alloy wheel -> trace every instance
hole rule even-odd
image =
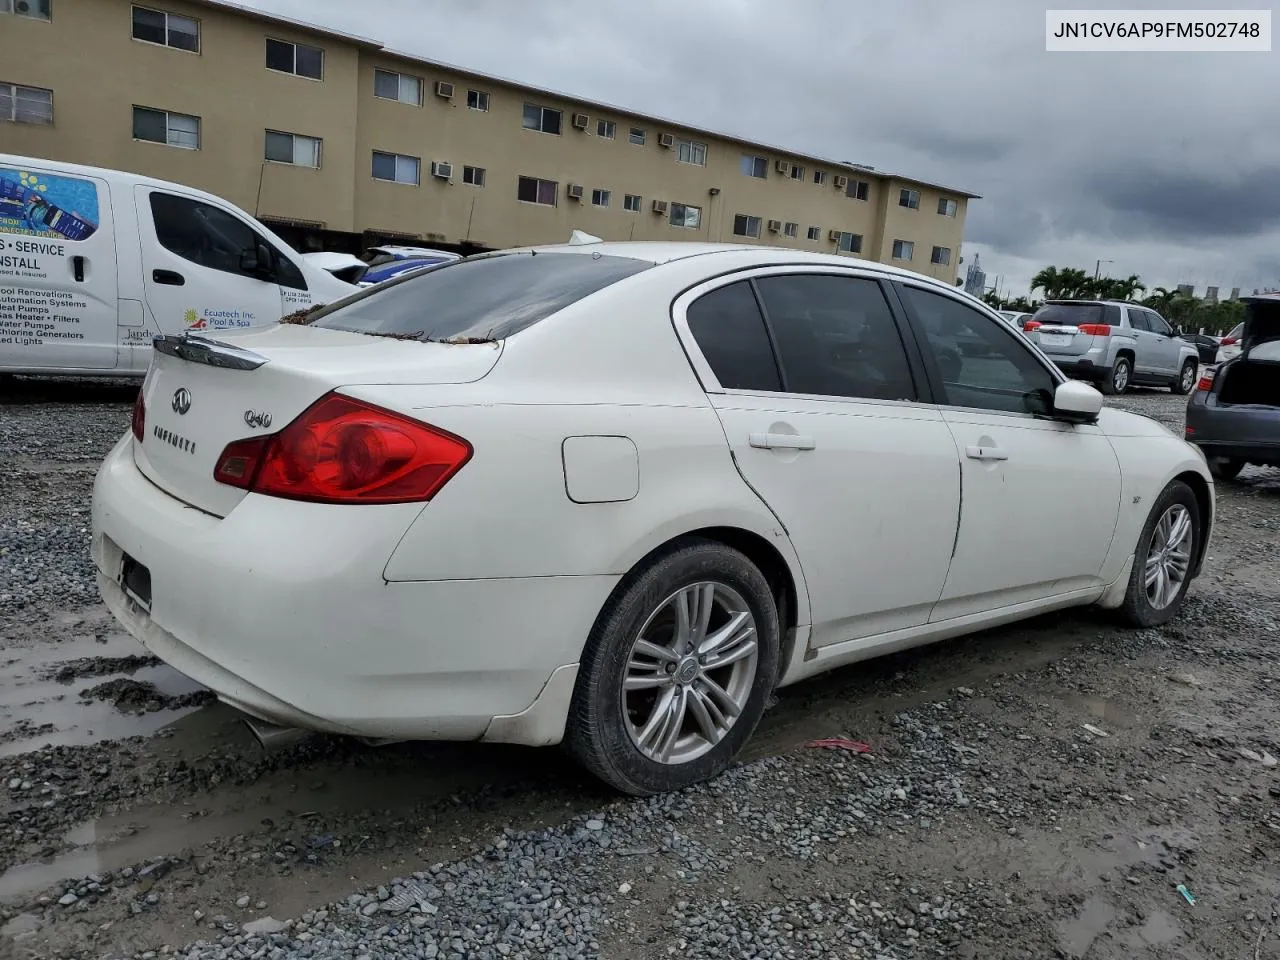
[[[1126,364],[1117,364],[1114,370],[1113,377],[1113,384],[1114,388],[1117,393],[1122,393],[1128,385],[1129,377],[1129,371]]]
[[[1162,610],[1170,606],[1177,596],[1187,577],[1191,562],[1193,525],[1190,513],[1184,505],[1176,502],[1164,512],[1153,530],[1145,560],[1144,581],[1147,599],[1153,609]]]
[[[1183,392],[1189,392],[1194,382],[1197,371],[1194,365],[1189,364],[1184,367],[1182,374],[1181,385]]]

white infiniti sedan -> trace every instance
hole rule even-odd
[[[733,244],[579,243],[476,256],[366,290],[322,309],[300,325],[159,340],[131,425],[99,470],[92,499],[93,553],[107,607],[150,650],[259,722],[370,738],[473,740],[566,746],[590,770],[617,789],[640,796],[677,788],[724,771],[757,725],[772,690],[843,664],[1067,607],[1098,604],[1143,627],[1173,618],[1201,565],[1215,516],[1212,477],[1197,450],[1153,421],[1107,407],[1092,386],[1070,380],[994,312],[938,282],[888,266],[841,257]]]

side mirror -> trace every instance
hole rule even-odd
[[[1090,423],[1096,419],[1103,406],[1103,395],[1090,384],[1081,381],[1069,380],[1059,385],[1055,390],[1053,408],[1053,416],[1057,419],[1079,423]]]

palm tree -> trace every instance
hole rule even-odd
[[[1045,299],[1059,299],[1062,291],[1060,278],[1058,269],[1054,266],[1047,266],[1039,271],[1031,280],[1031,290],[1032,294],[1037,289],[1043,289],[1045,293]]]
[[[1144,298],[1143,304],[1150,307],[1163,315],[1168,312],[1173,301],[1181,295],[1176,289],[1172,290],[1159,286],[1151,290],[1149,297]]]

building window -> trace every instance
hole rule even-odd
[[[813,174],[813,183],[816,185],[825,185],[827,178],[827,174],[825,171],[815,170]]]
[[[482,112],[488,112],[490,107],[490,95],[487,91],[472,90],[468,90],[467,99],[467,105],[469,109],[476,110]]]
[[[592,205],[599,207],[609,207],[611,200],[611,191],[604,189],[593,189],[592,194]]]
[[[616,122],[609,120],[598,120],[597,125],[597,136],[603,139],[614,140],[616,135]]]
[[[850,180],[846,189],[846,196],[861,201],[867,201],[869,194],[869,182],[862,180]]]
[[[700,207],[692,206],[673,202],[670,206],[669,223],[673,226],[695,229],[700,228],[701,214]]]
[[[266,67],[271,70],[295,75],[316,80],[322,80],[324,51],[319,48],[271,38],[266,39]]]
[[[0,0],[0,13],[14,13],[19,16],[48,21],[51,17],[51,0]]]
[[[646,132],[643,128],[631,127],[629,131],[629,142],[633,145],[637,145],[641,146],[645,145],[647,137]]]
[[[423,80],[419,77],[379,69],[375,69],[374,94],[376,98],[396,101],[406,104],[418,106],[422,105],[422,96]]]
[[[0,121],[5,121],[30,124],[51,124],[53,120],[53,94],[51,90],[14,84],[0,83]]]
[[[138,6],[132,6],[132,35],[135,40],[162,45],[185,51],[198,53],[200,49],[200,25],[198,20],[165,12]]]
[[[677,140],[677,161],[683,163],[702,166],[706,166],[707,144],[689,140]]]
[[[320,167],[321,149],[321,139],[267,130],[265,158],[270,161],[315,168]]]
[[[945,198],[940,198],[937,211],[939,215],[953,218],[957,216],[958,205],[956,200]]]
[[[464,166],[462,179],[464,184],[480,187],[485,185],[486,172],[485,168],[470,166]]]
[[[763,157],[747,155],[742,155],[740,162],[740,169],[742,174],[751,177],[763,179],[767,177],[768,162],[767,158]]]
[[[200,149],[200,119],[197,117],[147,108],[134,105],[133,110],[133,139],[158,143],[186,149]]]
[[[523,128],[554,135],[561,135],[562,112],[534,104],[526,103],[523,109]]]
[[[919,209],[920,203],[920,195],[918,191],[907,189],[900,189],[899,206],[911,209]]]
[[[636,213],[641,212],[642,201],[642,197],[639,195],[626,194],[624,197],[624,211]]]
[[[412,185],[420,185],[420,158],[377,151],[372,152],[372,177],[377,180]]]
[[[892,258],[900,260],[908,261],[912,260],[914,251],[914,243],[910,241],[900,240],[894,240],[892,250]]]
[[[551,206],[557,206],[558,182],[523,176],[519,176],[518,181],[517,199],[522,202]]]
[[[790,168],[790,178],[794,180],[801,181],[805,179],[806,169],[803,165],[792,164]]]
[[[757,216],[743,215],[739,214],[734,217],[733,235],[744,237],[759,238],[761,234],[761,218]]]
[[[810,226],[807,231],[807,240],[812,241],[819,241],[821,236],[821,231],[820,227],[814,226]]]
[[[951,249],[946,247],[933,246],[931,256],[931,263],[937,265],[949,265],[951,260]]]
[[[798,234],[798,224],[794,222],[787,222],[784,226],[784,235],[793,239],[797,238]]]
[[[837,241],[837,247],[839,251],[844,252],[858,254],[862,252],[862,235],[855,234],[850,232],[840,232]]]

